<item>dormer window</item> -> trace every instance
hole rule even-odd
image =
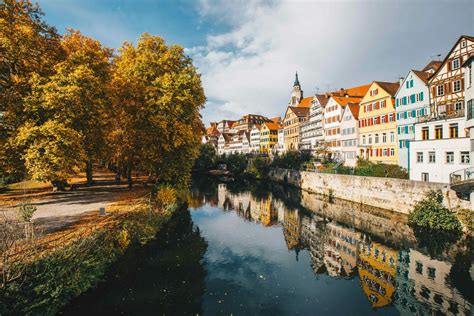
[[[452,63],[452,69],[454,70],[460,68],[460,62],[459,58],[457,58],[453,60]]]
[[[376,96],[378,93],[378,89],[372,89],[370,92],[370,96]]]

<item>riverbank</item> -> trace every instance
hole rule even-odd
[[[55,315],[65,304],[85,291],[96,286],[110,265],[119,259],[129,250],[144,244],[153,239],[164,223],[169,219],[172,209],[165,206],[150,203],[150,193],[136,192],[131,192],[129,196],[107,207],[107,215],[101,216],[97,213],[71,225],[62,230],[41,236],[37,239],[24,240],[16,241],[14,247],[6,250],[2,266],[4,281],[0,293],[0,315],[6,315],[30,314]]]
[[[423,199],[427,192],[431,190],[441,190],[445,199],[446,206],[451,209],[470,209],[470,205],[469,201],[463,200],[458,197],[454,191],[449,188],[449,185],[400,179],[369,177],[347,175],[329,174],[276,168],[270,170],[268,175],[271,180],[281,183],[285,183],[302,189],[309,192],[333,197],[400,213],[407,214],[411,211],[416,203]]]

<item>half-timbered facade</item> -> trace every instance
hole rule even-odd
[[[464,62],[468,59],[469,54],[474,50],[474,37],[468,36],[461,36],[448,54],[439,68],[429,79],[430,92],[430,98],[433,109],[431,117],[442,118],[454,118],[464,116],[464,70],[462,66]]]

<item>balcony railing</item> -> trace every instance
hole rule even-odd
[[[471,168],[468,168],[456,171],[450,174],[450,184],[453,185],[461,184],[465,182],[472,181],[474,182],[474,167],[469,167]]]
[[[459,109],[457,110],[450,110],[441,112],[436,116],[430,116],[426,115],[417,117],[417,123],[419,123],[431,121],[443,120],[462,117],[465,115],[465,109]]]

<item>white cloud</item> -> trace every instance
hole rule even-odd
[[[460,16],[468,1],[448,10],[448,2],[427,2],[349,1],[231,1],[201,0],[199,10],[203,19],[217,19],[221,22],[227,21],[232,30],[207,37],[207,45],[188,50],[202,73],[205,90],[209,103],[203,113],[205,122],[227,118],[236,118],[245,113],[256,113],[270,116],[283,115],[288,101],[295,70],[297,70],[306,96],[331,89],[369,83],[373,80],[395,81],[410,68],[419,68],[429,61],[431,55],[440,52],[445,53],[460,34],[470,32],[468,12],[465,21]],[[442,14],[444,19],[433,19]],[[448,27],[444,21],[451,20]]]

